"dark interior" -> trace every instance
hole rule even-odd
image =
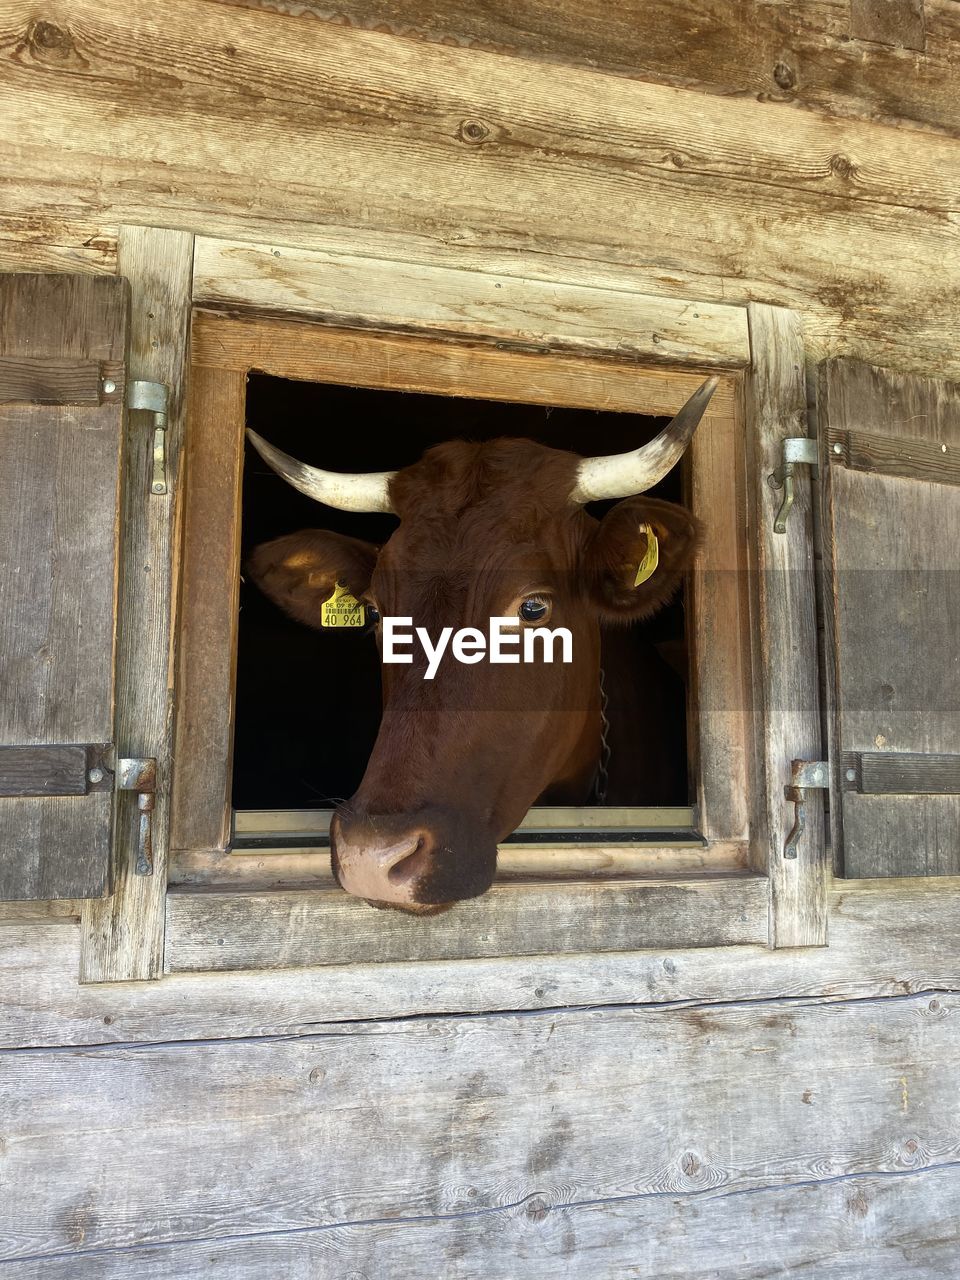
[[[236,809],[325,808],[351,795],[359,783],[379,725],[381,696],[378,654],[372,633],[312,630],[288,618],[251,583],[241,581],[232,803]],[[247,422],[270,442],[306,462],[335,470],[357,471],[401,468],[415,461],[428,446],[454,437],[478,441],[505,436],[525,437],[582,454],[605,454],[634,448],[653,437],[666,420],[638,415],[323,385],[252,374],[248,385]],[[604,668],[637,673],[627,689],[622,678],[608,688],[611,755],[607,805],[685,805],[690,803],[686,744],[684,610],[680,597],[649,622],[604,633]],[[244,561],[256,544],[305,527],[323,527],[375,542],[386,542],[396,524],[395,517],[338,512],[298,494],[268,468],[248,443],[243,484],[242,547]],[[638,705],[657,748],[638,763],[634,746]],[[681,501],[680,467],[651,492],[666,500]],[[593,504],[592,513],[601,516],[607,504]]]

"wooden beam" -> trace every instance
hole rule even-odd
[[[2,1254],[16,1272],[39,1276],[62,1261],[102,1263],[102,1251],[131,1247],[127,1275],[156,1274],[154,1249],[195,1241],[217,1250],[237,1235],[261,1266],[242,1275],[288,1275],[263,1261],[264,1237],[326,1228],[326,1253],[313,1249],[296,1276],[346,1276],[356,1263],[366,1276],[421,1276],[438,1266],[426,1228],[457,1221],[477,1269],[458,1258],[455,1276],[622,1275],[623,1266],[599,1269],[589,1248],[558,1231],[554,1213],[617,1205],[620,1225],[606,1241],[640,1275],[689,1277],[693,1245],[708,1238],[707,1224],[740,1221],[745,1254],[712,1243],[722,1276],[743,1276],[743,1257],[766,1259],[746,1275],[786,1274],[783,1256],[806,1258],[811,1276],[835,1240],[855,1249],[889,1229],[900,1249],[893,1275],[914,1277],[910,1254],[902,1250],[907,1204],[886,1201],[882,1225],[851,1183],[843,1227],[804,1214],[804,1239],[785,1243],[763,1211],[779,1191],[825,1188],[867,1174],[899,1187],[924,1170],[931,1203],[925,1217],[915,1195],[909,1202],[931,1234],[917,1239],[917,1259],[955,1259],[956,1219],[960,1126],[960,997],[944,993],[857,1003],[735,1003],[716,1008],[579,1009],[390,1021],[317,1022],[306,1035],[269,1040],[37,1050],[3,1057],[2,1086],[5,1143]],[[389,1231],[414,1233],[392,1255],[381,1248]],[[176,1275],[211,1275],[210,1255],[186,1274],[165,1251]],[[649,1253],[643,1222],[654,1223],[654,1251]],[[689,1244],[684,1225],[689,1213],[696,1224]],[[501,1230],[475,1225],[488,1216]]]
[[[302,314],[334,324],[406,330],[484,340],[519,348],[566,349],[700,368],[737,368],[749,363],[749,341],[744,308],[659,297],[420,264],[198,237],[196,244],[194,298],[198,303]]]
[[[672,416],[702,381],[700,374],[678,369],[639,367],[632,357],[621,360],[579,355],[568,351],[558,353],[506,350],[500,346],[411,334],[371,333],[358,329],[319,328],[302,320],[237,315],[199,310],[193,326],[191,359],[196,367],[227,370],[245,376],[251,369],[286,378],[368,387],[446,395],[467,393],[478,398]],[[703,421],[732,417],[735,410],[735,380],[722,374]]]
[[[172,972],[390,961],[628,950],[644,947],[714,946],[767,941],[768,883],[760,876],[730,875],[669,881],[616,881],[514,884],[495,886],[484,897],[460,904],[442,915],[425,918],[374,910],[337,889],[248,894],[232,892],[170,891],[167,909],[167,969]]]
[[[451,0],[440,7],[421,0],[219,0],[235,6],[301,16],[467,49],[483,49],[562,64],[602,70],[633,78],[695,88],[710,93],[792,105],[839,117],[894,121],[960,134],[960,110],[954,88],[960,41],[960,17],[952,0],[849,0],[773,0],[740,0],[735,4],[682,0],[619,0],[614,7],[600,0],[544,5],[534,0],[520,0],[508,8]],[[904,50],[920,50],[925,56],[904,56]]]
[[[783,496],[767,482],[782,460],[782,440],[787,436],[806,436],[806,392],[803,336],[799,316],[781,309],[752,305],[749,310],[753,365],[745,386],[748,470],[751,500],[749,524],[753,531],[755,629],[759,637],[755,673],[759,710],[757,729],[761,775],[765,780],[765,803],[758,814],[754,866],[766,868],[771,880],[771,938],[776,947],[820,946],[827,942],[826,879],[822,793],[808,790],[806,825],[796,858],[785,857],[785,847],[796,813],[785,793],[794,759],[819,760],[822,754],[819,710],[818,655],[814,577],[811,480],[808,468],[800,468],[794,480],[796,497],[784,534],[775,532],[773,524]]]
[[[629,1270],[667,1280],[690,1280],[692,1264],[700,1276],[822,1275],[823,1257],[829,1257],[829,1280],[862,1280],[873,1273],[912,1280],[953,1280],[960,1243],[960,1180],[954,1168],[938,1167],[849,1175],[815,1183],[804,1177],[795,1184],[754,1189],[748,1199],[735,1195],[620,1192],[606,1201],[584,1204],[532,1194],[524,1201],[511,1200],[479,1215],[467,1210],[354,1223],[333,1231],[327,1226],[278,1229],[222,1238],[96,1250],[90,1253],[74,1250],[32,1264],[41,1280],[147,1280],[222,1274],[234,1280],[261,1280],[264,1275],[282,1276],[287,1280],[313,1280],[383,1275],[384,1258],[402,1258],[407,1275],[429,1275],[443,1258],[456,1259],[456,1271],[444,1274],[475,1280],[515,1280],[520,1265],[524,1280],[553,1280],[580,1275],[615,1276]],[[729,1271],[731,1257],[740,1271]]]
[[[113,898],[86,903],[80,977],[85,983],[155,978],[162,969],[172,762],[172,665],[181,469],[180,464],[194,238],[186,233],[145,228],[121,228],[117,272],[131,281],[132,301],[129,377],[165,382],[171,390],[166,437],[168,494],[151,495],[149,485],[153,432],[139,415],[128,420],[121,552],[115,738],[119,755],[157,758],[158,786],[153,822],[154,869],[151,877],[133,874],[138,818],[136,805],[128,795],[118,803],[116,844],[119,854]]]
[[[0,115],[0,141],[10,153],[4,200],[11,216],[182,226],[206,235],[440,263],[469,269],[498,258],[513,275],[615,287],[649,295],[723,303],[774,302],[803,312],[811,354],[853,352],[898,367],[960,374],[960,357],[941,315],[960,285],[951,218],[958,208],[956,140],[928,132],[920,146],[910,131],[757,102],[754,95],[711,97],[676,88],[488,52],[418,42],[301,18],[179,0],[138,0],[122,9],[74,0],[69,24],[55,25],[69,60],[39,50],[19,9],[0,28],[3,46],[35,51],[12,62]],[[883,81],[892,94],[905,77],[896,73]],[[144,33],[131,56],[130,30]]]
[[[914,992],[960,991],[960,878],[902,881],[846,882],[829,892],[830,946],[797,953],[759,945],[679,948],[633,952],[416,962],[386,968],[376,963],[204,974],[176,973],[149,984],[77,985],[76,974],[80,941],[79,903],[0,904],[0,1047],[164,1041],[303,1034],[322,1021],[398,1017],[426,1013],[479,1013],[491,1009],[541,1009],[561,1006],[766,1001],[785,996],[857,1000]]]

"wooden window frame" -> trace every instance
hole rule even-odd
[[[87,981],[187,971],[727,945],[817,946],[826,942],[823,840],[814,796],[801,858],[787,864],[781,854],[793,813],[783,796],[792,757],[819,752],[815,643],[797,664],[798,645],[815,635],[812,577],[789,572],[812,567],[809,479],[798,477],[794,519],[786,537],[771,532],[779,497],[758,479],[775,469],[782,436],[805,432],[804,354],[797,316],[768,306],[728,307],[505,275],[196,238],[189,296],[193,315],[184,493],[170,560],[171,602],[179,595],[175,749],[160,765],[173,786],[162,878],[146,889],[126,875],[109,914],[119,956],[110,961],[100,911],[85,921],[84,955],[98,951],[99,963],[81,970]],[[708,372],[722,381],[686,462],[689,499],[716,524],[691,589],[699,820],[702,848],[576,846],[581,865],[547,879],[530,862],[513,867],[484,897],[427,922],[372,910],[330,886],[325,852],[247,861],[244,875],[230,852],[229,784],[246,378],[250,370],[313,381],[459,394],[671,414]],[[122,957],[129,919],[147,925],[133,960]],[[720,634],[733,649],[734,662],[710,662]],[[517,395],[520,365],[530,373],[528,393]],[[177,883],[167,884],[166,851]]]

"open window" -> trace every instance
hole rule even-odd
[[[353,794],[361,780],[381,719],[380,663],[372,629],[313,629],[287,615],[241,574],[233,758],[234,851],[323,844],[333,804]],[[561,864],[586,873],[585,859],[563,859],[561,845],[697,842],[695,762],[687,752],[688,684],[687,610],[682,591],[648,621],[604,628],[601,667],[605,701],[604,771],[583,807],[535,807],[507,843],[500,874],[517,874],[516,846],[557,846],[537,865]],[[583,407],[504,401],[286,380],[251,374],[247,388],[246,423],[285,452],[306,462],[352,473],[394,469],[416,462],[427,448],[451,440],[485,441],[503,436],[522,437],[582,454],[623,452],[648,441],[663,427],[663,418]],[[248,443],[244,469],[241,527],[241,564],[245,563],[257,545],[305,528],[319,527],[382,546],[397,524],[390,515],[336,512],[290,489]],[[684,477],[679,466],[649,495],[676,503],[684,500]],[[615,504],[610,502],[591,505],[598,518]]]
[[[754,721],[759,714],[752,645],[747,426],[741,373],[721,373],[720,385],[683,463],[664,482],[664,493],[691,506],[708,528],[699,564],[680,597],[649,626],[614,634],[614,660],[630,680],[654,660],[672,736],[664,782],[654,782],[635,760],[619,760],[617,804],[535,811],[500,851],[498,881],[490,893],[469,905],[475,928],[378,914],[333,887],[326,836],[331,800],[355,788],[379,720],[375,651],[361,636],[321,635],[287,620],[241,576],[248,548],[287,530],[324,524],[377,541],[390,535],[391,518],[332,513],[293,493],[243,446],[248,423],[286,452],[332,469],[391,469],[416,459],[431,442],[458,436],[522,435],[587,454],[619,451],[650,439],[704,379],[705,370],[664,367],[629,359],[512,350],[430,336],[376,333],[199,311],[194,317],[189,472],[184,548],[178,732],[168,950],[175,967],[274,964],[298,944],[302,963],[714,943],[767,940],[769,903]],[[260,928],[214,927],[221,906],[235,925],[249,894],[260,903]],[[316,740],[325,721],[336,726],[333,751]],[[632,696],[620,675],[607,698]]]
[[[132,299],[127,362],[121,360],[122,326],[82,350],[6,352],[1,369],[13,432],[25,414],[48,412],[56,450],[38,457],[18,447],[28,494],[61,493],[53,533],[88,558],[90,572],[66,573],[64,554],[17,533],[15,561],[0,586],[15,595],[25,573],[45,583],[55,622],[64,601],[94,602],[101,623],[95,664],[84,664],[85,627],[56,637],[60,664],[84,673],[72,686],[97,714],[78,738],[69,727],[37,723],[25,738],[14,725],[0,742],[0,819],[6,896],[94,895],[84,905],[81,974],[86,981],[154,976],[168,970],[772,942],[773,946],[821,944],[825,938],[823,835],[816,792],[799,805],[790,794],[793,760],[820,756],[810,475],[798,472],[786,531],[775,522],[784,496],[768,480],[779,468],[786,435],[805,434],[805,374],[797,317],[765,306],[746,311],[580,290],[594,317],[586,331],[568,294],[525,283],[516,298],[552,332],[533,351],[490,339],[515,331],[517,309],[504,317],[497,291],[518,286],[464,272],[439,335],[380,313],[382,267],[354,267],[351,301],[370,327],[195,310],[186,457],[181,459],[185,344],[192,309],[208,292],[250,285],[213,269],[222,257],[216,244],[205,248],[205,276],[189,234],[148,228],[123,228],[118,252]],[[542,814],[501,850],[501,877],[489,893],[431,921],[372,911],[333,886],[316,809],[293,806],[291,818],[254,835],[261,848],[240,848],[234,785],[243,524],[267,511],[249,500],[244,514],[244,429],[249,415],[270,414],[270,395],[427,402],[442,417],[453,403],[478,415],[521,415],[524,434],[547,433],[554,444],[589,421],[591,454],[652,433],[712,371],[720,385],[678,474],[667,479],[708,529],[701,558],[665,631],[653,637],[687,676],[678,789],[654,806],[637,789],[614,821],[601,807],[573,813],[567,840]],[[57,460],[81,414],[97,414],[115,465],[92,470],[100,489],[85,486],[83,504]],[[83,747],[81,793],[24,794],[17,771],[34,747],[57,748],[44,765],[80,765],[57,750]],[[168,387],[168,430],[130,416],[120,448],[124,380],[153,380]],[[116,802],[119,759],[156,761],[155,791]],[[330,465],[345,442],[318,432],[314,457]],[[624,335],[656,315],[661,327],[624,351]],[[4,332],[29,346],[31,308]],[[955,754],[947,737],[932,752],[941,773]],[[477,292],[478,320],[464,321],[462,296]],[[4,504],[3,516],[19,519],[37,504]],[[76,815],[85,832],[42,824]],[[97,854],[82,885],[80,855]],[[25,632],[15,626],[8,649],[16,654]]]

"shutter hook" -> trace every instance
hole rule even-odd
[[[768,476],[768,483],[775,489],[783,489],[784,493],[781,505],[774,522],[774,532],[781,534],[786,532],[787,518],[795,500],[794,469],[797,464],[816,465],[818,461],[817,441],[809,437],[787,437],[782,440],[782,461],[775,471]]]
[[[135,874],[147,876],[153,874],[153,838],[152,817],[155,806],[157,783],[157,763],[155,758],[119,758],[117,762],[117,789],[136,792],[139,812],[139,828]]]
[[[166,433],[170,391],[166,384],[143,380],[134,380],[129,383],[127,391],[127,406],[129,410],[142,410],[152,413],[154,421],[151,492],[155,494],[165,494],[167,490],[166,461]]]

